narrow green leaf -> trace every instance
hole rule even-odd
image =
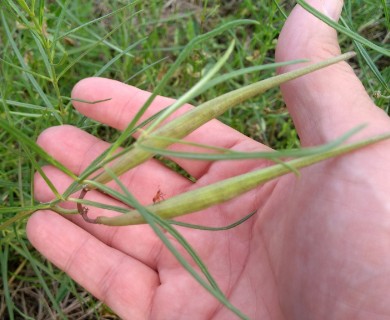
[[[257,187],[261,184],[291,172],[290,167],[300,169],[330,158],[336,157],[386,139],[390,139],[390,134],[384,134],[369,139],[335,148],[328,151],[288,161],[283,164],[278,164],[230,178],[193,190],[186,192],[155,204],[145,208],[164,219],[170,219],[185,214],[202,210],[229,200]],[[138,211],[133,210],[127,214],[115,217],[97,217],[96,222],[108,225],[116,225],[114,226],[145,223],[143,216]],[[96,186],[96,181],[88,181],[88,185]]]
[[[304,59],[299,59],[301,60],[296,60],[284,62],[274,63],[256,66],[254,66],[233,71],[223,75],[217,77],[208,82],[206,88],[205,86],[204,91],[206,91],[215,86],[221,83],[223,83],[231,79],[242,75],[246,75],[255,72],[267,70],[298,63],[309,62],[308,60]]]
[[[44,20],[44,9],[45,5],[44,0],[38,0],[38,13],[39,25],[42,26],[43,26]]]
[[[64,6],[60,0],[56,0],[56,2],[64,11],[67,16],[76,23],[76,24],[81,25],[82,23],[76,16],[72,14],[70,10],[69,10],[65,7]],[[120,52],[124,51],[122,49],[118,47],[106,40],[102,40],[104,41],[102,43],[107,46],[116,51]],[[88,28],[86,29],[85,29],[91,36],[98,40],[102,39],[100,38],[102,37]],[[82,39],[85,41],[92,41],[89,39]],[[125,54],[131,57],[133,56],[128,53],[127,54]],[[76,38],[77,39],[78,38],[74,36],[74,38]]]
[[[219,116],[229,109],[272,88],[295,78],[349,58],[355,55],[354,53],[347,53],[305,67],[263,80],[250,85],[230,92],[206,102],[174,119],[150,134],[141,137],[129,152],[120,158],[112,167],[115,173],[119,175],[147,160],[151,158],[154,154],[140,148],[137,144],[141,144],[148,147],[157,147],[163,149],[168,147],[171,143],[170,141],[156,139],[156,137],[167,137],[177,139],[183,138],[207,122]],[[94,179],[103,183],[110,181],[110,176],[104,172]]]
[[[384,48],[373,43],[356,33],[340,25],[311,6],[304,0],[297,0],[297,3],[301,6],[306,10],[327,24],[341,33],[366,46],[386,56],[390,57],[390,51]]]
[[[9,264],[8,258],[9,252],[9,246],[5,241],[4,243],[0,242],[0,262],[1,270],[2,288],[3,294],[5,299],[7,314],[10,320],[14,320],[15,319],[14,310],[14,305],[9,288],[8,279],[8,268],[7,268]]]
[[[30,24],[30,23],[26,17],[25,14],[28,12],[22,12],[16,4],[11,0],[6,0],[8,1],[3,1],[0,3],[5,3],[6,6],[11,9],[11,13],[13,10],[14,12],[19,19],[27,26],[31,25]]]
[[[57,61],[59,62],[51,61],[51,65],[54,67],[58,67],[62,65],[67,61],[68,57],[68,53],[65,51],[64,50],[62,57]]]
[[[163,61],[164,61],[169,58],[168,57],[164,57],[146,66],[135,73],[130,77],[123,82],[126,83],[127,83],[136,77],[140,74],[142,74],[147,70]]]
[[[26,242],[19,239],[18,243],[19,243],[24,254],[23,255],[30,263],[30,265],[34,271],[34,272],[37,277],[42,288],[56,312],[59,314],[55,315],[61,319],[67,319],[64,314],[61,308],[61,307],[54,297],[51,290],[45,280],[34,258],[31,254],[31,250],[28,249],[25,243]],[[19,236],[16,237],[19,238]]]
[[[30,210],[32,211],[26,210],[28,211],[23,211],[8,219],[0,225],[0,231],[4,230],[10,226],[14,223],[27,217],[32,214],[36,210]]]
[[[378,80],[382,85],[385,91],[387,92],[389,91],[389,87],[387,81],[385,80],[368,53],[365,49],[358,41],[354,40],[353,40],[357,50],[365,61],[372,72]],[[343,24],[348,30],[351,30],[345,20],[341,17],[340,16],[340,20]]]
[[[104,209],[106,210],[113,211],[121,213],[125,213],[129,212],[129,208],[119,207],[120,206],[109,205],[102,203],[94,201],[83,199],[82,200],[77,198],[69,198],[66,200],[77,203],[81,203],[82,205],[91,206],[98,208]]]
[[[42,75],[31,70],[27,70],[21,67],[7,61],[6,61],[1,58],[0,57],[0,61],[18,70],[28,73],[45,80],[47,81],[51,81],[52,80],[48,77],[44,75]]]
[[[223,304],[230,310],[242,319],[248,319],[244,314],[230,303],[200,258],[186,240],[167,222],[144,208],[130,193],[121,182],[116,175],[115,176],[111,171],[107,172],[112,175],[112,177],[120,187],[124,195],[120,195],[121,199],[120,200],[128,205],[133,205],[142,215],[163,243],[168,248],[178,261],[198,282],[201,285]],[[182,255],[178,251],[162,231],[160,228],[161,227],[171,234],[187,252],[198,266],[208,281],[209,284],[204,281]],[[120,193],[110,188],[109,188],[112,195],[116,194],[116,196]],[[106,188],[106,186],[101,185],[101,187]]]
[[[139,13],[139,12],[140,11],[136,12],[132,15],[124,19],[120,24],[115,27],[108,33],[93,44],[90,48],[85,51],[72,61],[67,64],[67,65],[61,72],[58,76],[57,79],[59,79],[70,69],[92,50],[100,44],[106,39],[108,38],[132,18]]]
[[[277,0],[273,0],[274,4],[277,6],[278,10],[283,16],[286,21],[288,17],[287,15],[283,9],[280,5],[278,1]]]
[[[54,107],[46,95],[43,90],[35,79],[30,73],[26,73],[26,75],[29,80],[39,95],[42,99],[49,110],[51,110],[53,115],[57,120],[60,124],[62,124],[62,120],[61,118],[56,111]],[[28,70],[29,70],[29,68],[25,62],[22,55],[19,50],[14,40],[9,28],[8,24],[5,19],[4,12],[1,12],[1,16],[5,32],[6,32],[7,38],[9,42],[23,69]]]
[[[30,214],[35,211],[44,209],[48,209],[50,207],[46,204],[39,204],[34,206],[14,207],[0,207],[0,215],[2,215],[10,213],[23,213],[30,212],[26,214]]]
[[[384,13],[386,21],[386,25],[388,30],[390,29],[390,17],[389,8],[390,6],[388,0],[381,0],[382,6]]]
[[[243,223],[253,216],[257,211],[258,210],[256,210],[251,213],[245,216],[239,220],[227,226],[223,227],[211,227],[198,225],[171,220],[167,220],[168,223],[182,227],[207,231],[223,231],[231,229],[236,227]]]
[[[30,113],[18,112],[10,111],[10,114],[15,115],[16,115],[27,118],[40,118],[44,116],[45,115],[39,114],[34,114]]]
[[[74,101],[90,104],[95,104],[108,101],[112,99],[113,98],[109,98],[100,100],[91,101],[80,99],[74,98],[63,96],[61,96],[62,99],[70,101]]]
[[[178,99],[170,106],[145,130],[145,134],[149,134],[151,132],[173,113],[191,99],[205,91],[205,86],[211,79],[222,67],[230,56],[234,48],[235,43],[233,40],[225,53],[217,62],[207,73],[204,77],[189,90]]]
[[[215,147],[194,143],[187,142],[183,140],[173,139],[166,138],[172,143],[179,143],[217,151],[217,153],[183,152],[145,146],[139,143],[139,147],[144,149],[154,154],[178,158],[185,158],[197,160],[206,160],[210,161],[223,160],[263,159],[271,159],[271,160],[287,158],[294,158],[312,155],[328,151],[340,145],[352,136],[363,129],[366,125],[361,125],[351,130],[337,139],[327,144],[315,147],[297,149],[285,150],[254,152],[239,152],[228,149]],[[165,140],[165,137],[159,137],[155,139]]]
[[[65,14],[67,12],[69,5],[70,4],[72,0],[66,0],[62,7],[61,8],[61,12],[57,21],[55,29],[51,46],[52,52],[51,50],[52,60],[55,59],[53,58],[55,54],[56,45],[59,33],[64,20]]]
[[[22,7],[22,9],[26,11],[26,13],[30,14],[28,15],[33,15],[33,7],[31,10],[25,1],[23,0],[17,0],[18,4]]]
[[[41,40],[42,39],[40,39],[32,33],[33,38],[35,42],[41,57],[43,61],[46,68],[47,72],[50,77],[51,80],[49,81],[53,81],[52,67],[46,52],[42,45]]]
[[[46,110],[46,108],[41,106],[36,105],[28,103],[16,101],[10,100],[6,100],[1,97],[0,96],[0,100],[2,100],[9,105],[14,106],[30,109],[34,110],[38,110],[42,111]]]
[[[137,46],[141,43],[145,41],[147,39],[146,37],[144,38],[139,40],[127,47],[124,51],[119,53],[109,61],[99,70],[94,74],[94,77],[98,77],[100,76],[109,68],[124,55],[130,51],[132,49]]]
[[[48,154],[39,146],[31,139],[27,136],[20,130],[15,127],[11,126],[4,120],[0,118],[0,127],[7,132],[13,136],[17,141],[25,146],[30,150],[34,152],[38,155],[43,159],[71,177],[76,180],[79,178],[75,175],[68,169],[59,162],[53,158]]]
[[[37,162],[34,157],[31,153],[29,147],[25,145],[22,145],[22,146],[24,150],[25,156],[27,156],[30,162],[35,170],[30,170],[33,172],[37,171],[40,175],[57,199],[61,200],[63,199],[62,197],[53,183],[47,176],[41,167]]]
[[[135,1],[129,2],[129,3],[118,9],[100,17],[82,24],[75,28],[61,35],[54,39],[54,41],[57,41],[88,26],[95,23],[105,19],[118,13],[130,7],[130,6],[134,6],[136,3],[140,1],[141,0],[137,0]],[[62,6],[65,7],[66,9],[66,6]],[[133,15],[130,16],[134,16],[134,13]]]
[[[176,60],[171,66],[157,86],[151,95],[127,127],[122,133],[116,141],[111,147],[113,151],[118,148],[129,136],[129,132],[132,131],[136,124],[145,112],[150,105],[154,99],[163,89],[171,77],[180,65],[188,55],[192,52],[194,47],[199,44],[213,37],[222,33],[227,30],[230,30],[242,25],[254,24],[258,24],[258,21],[248,20],[235,20],[235,21],[223,24],[223,25],[205,34],[200,35],[192,39],[186,46],[182,51]]]

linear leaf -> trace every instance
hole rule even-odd
[[[53,158],[48,154],[39,146],[31,139],[20,130],[15,127],[11,126],[4,120],[0,118],[0,127],[10,134],[20,143],[21,143],[39,155],[43,159],[65,173],[77,181],[78,177],[75,175],[68,169],[59,162]]]
[[[297,170],[330,158],[336,157],[386,139],[390,139],[390,134],[385,134],[350,144],[337,147],[328,151],[303,157],[288,161],[282,164],[278,164],[223,180],[203,187],[186,192],[157,203],[151,206],[145,207],[150,211],[164,219],[170,219],[185,214],[199,211],[224,202],[255,188],[266,182],[291,172],[291,166]],[[96,222],[108,225],[123,225],[145,223],[140,213],[135,210],[127,214],[115,217],[97,217]],[[96,186],[96,181],[88,181],[88,185]]]
[[[153,153],[141,149],[137,144],[142,144],[149,147],[167,148],[171,143],[170,141],[159,140],[158,137],[166,137],[178,139],[182,139],[195,130],[209,121],[219,116],[229,109],[247,100],[263,93],[269,89],[277,86],[285,82],[333,64],[347,59],[355,55],[355,53],[347,53],[295,70],[263,80],[241,88],[232,91],[208,101],[170,121],[148,135],[143,135],[128,153],[122,156],[112,167],[115,173],[119,175],[127,171],[152,157]],[[95,179],[100,182],[108,182],[111,178],[104,172]],[[111,151],[118,140],[111,146]]]
[[[230,303],[198,255],[186,240],[166,221],[155,215],[143,207],[129,192],[120,181],[116,175],[109,171],[113,178],[120,187],[124,194],[123,196],[118,192],[110,188],[105,189],[110,189],[110,193],[118,195],[119,193],[122,202],[128,205],[133,205],[142,215],[160,239],[176,258],[178,261],[198,282],[201,285],[229,309],[242,319],[248,319],[244,314]],[[207,279],[209,284],[204,281],[194,269],[172,244],[160,228],[161,226],[163,228],[168,232],[178,241],[191,257],[198,266]],[[101,185],[104,189],[107,186]]]
[[[294,60],[285,62],[274,63],[256,66],[254,66],[233,71],[222,75],[215,78],[208,82],[206,87],[204,89],[205,91],[221,83],[223,83],[231,79],[242,75],[246,75],[255,72],[271,69],[277,68],[288,65],[300,63],[304,62],[308,62],[308,60],[302,59],[298,60]]]
[[[122,52],[119,53],[109,61],[99,70],[94,74],[94,77],[98,77],[102,74],[113,64],[117,61],[124,55],[130,51],[132,49],[147,39],[146,36],[145,38],[141,39],[130,45]]]
[[[164,57],[146,66],[140,70],[136,72],[130,77],[123,82],[126,83],[127,83],[134,78],[140,74],[144,73],[147,70],[161,62],[167,59],[169,57]]]
[[[136,124],[158,94],[160,93],[179,66],[193,49],[197,45],[227,30],[233,29],[241,25],[258,24],[258,22],[253,20],[235,20],[235,21],[227,23],[207,33],[198,36],[192,39],[186,46],[182,51],[176,60],[171,66],[159,83],[151,95],[141,108],[127,127],[118,138],[116,142],[111,146],[112,150],[116,149],[128,138],[130,130],[131,132]]]
[[[46,110],[46,108],[41,106],[36,105],[28,103],[16,101],[10,100],[3,100],[1,96],[0,99],[1,100],[2,100],[9,105],[14,106],[31,109],[36,110]]]
[[[151,132],[174,112],[186,103],[191,99],[205,91],[205,88],[207,84],[211,79],[222,67],[230,56],[233,50],[235,42],[233,40],[225,53],[217,62],[207,73],[204,77],[189,90],[185,93],[170,106],[146,129],[145,134],[147,134]]]
[[[53,79],[52,68],[52,67],[46,52],[42,45],[41,41],[33,32],[32,35],[33,37],[39,52],[41,56],[47,71],[47,72],[51,79]],[[49,80],[51,81],[53,80]]]
[[[7,61],[1,58],[0,57],[0,61],[1,61],[6,64],[16,69],[24,72],[29,73],[35,76],[43,79],[47,81],[51,81],[52,80],[48,77],[44,75],[42,75],[31,70],[27,70],[21,67]]]
[[[389,91],[389,87],[387,82],[383,77],[370,56],[365,48],[358,41],[354,40],[353,41],[355,46],[362,57],[365,61],[372,72],[376,77],[386,91],[387,92]],[[340,20],[347,29],[351,30],[345,20],[341,17],[340,16]]]
[[[223,231],[228,230],[234,228],[243,223],[253,216],[257,211],[253,211],[253,212],[249,214],[235,222],[229,225],[222,227],[211,227],[181,222],[173,220],[166,220],[168,223],[182,227],[200,230],[209,231]]]
[[[213,150],[220,153],[183,152],[145,146],[139,143],[139,147],[144,149],[154,154],[172,157],[185,158],[197,160],[210,160],[214,161],[219,160],[232,160],[255,159],[271,159],[294,158],[318,154],[319,153],[328,151],[339,146],[353,135],[362,130],[366,125],[362,125],[351,130],[337,139],[329,143],[320,146],[307,148],[285,150],[254,152],[239,152],[228,149],[210,146],[194,143],[183,141],[185,140],[171,139],[167,138],[170,142],[199,147]],[[156,138],[164,140],[164,137],[160,137]]]
[[[54,308],[58,314],[59,315],[55,315],[61,319],[67,319],[62,310],[60,305],[59,304],[56,300],[52,293],[52,291],[49,287],[38,266],[35,259],[34,258],[31,254],[31,250],[28,249],[25,243],[25,241],[20,240],[19,236],[17,236],[17,237],[19,241],[17,242],[21,245],[22,253],[23,251],[23,256],[27,258],[28,259],[33,270],[38,279],[41,286],[51,303]]]
[[[26,73],[27,78],[28,78],[35,89],[44,102],[48,109],[51,110],[53,115],[57,120],[60,124],[62,124],[62,120],[61,118],[56,111],[54,107],[46,95],[43,90],[35,79],[30,73]],[[22,55],[19,50],[13,38],[9,28],[8,24],[5,19],[4,12],[1,12],[1,16],[4,27],[4,29],[7,35],[7,38],[9,42],[23,69],[28,70],[29,70],[29,68],[25,62]]]
[[[82,23],[77,17],[72,14],[70,10],[67,10],[67,8],[65,8],[61,1],[57,0],[56,1],[56,2],[61,8],[65,9],[65,14],[76,23],[79,25],[83,24]],[[103,44],[107,45],[107,46],[116,51],[120,52],[124,51],[122,49],[107,41],[108,40],[103,40]],[[99,40],[101,39],[101,35],[100,37],[98,34],[87,28],[86,31],[95,38]],[[132,55],[128,54],[125,54],[131,57],[132,57]]]
[[[342,33],[346,35],[356,41],[386,56],[390,56],[390,50],[387,50],[373,43],[356,33],[342,26],[331,19],[314,8],[307,3],[303,0],[297,0],[297,3],[301,6],[306,10],[333,28]]]
[[[70,4],[72,0],[66,0],[65,4],[61,7],[61,12],[57,21],[55,29],[53,36],[52,46],[52,50],[51,55],[54,56],[56,45],[57,40],[60,29],[64,20],[65,14],[67,12],[69,4]]]
[[[14,305],[13,300],[11,296],[8,280],[8,274],[9,276],[8,270],[9,260],[8,262],[9,249],[9,245],[5,242],[0,242],[0,265],[1,269],[0,271],[2,282],[2,291],[3,296],[5,299],[7,313],[10,320],[14,320],[15,319],[14,310]]]
[[[90,47],[76,58],[67,64],[67,65],[61,72],[58,76],[57,79],[59,79],[70,69],[92,50],[106,39],[108,38],[114,33],[121,27],[129,20],[133,17],[139,13],[139,12],[140,11],[136,12],[132,15],[124,19],[120,24],[115,27],[108,33],[97,41]]]
[[[115,15],[120,12],[126,9],[131,6],[135,5],[140,0],[135,0],[137,1],[130,2],[122,7],[118,9],[100,17],[82,24],[75,28],[57,37],[54,41],[57,41],[61,39],[90,25],[105,19],[111,16]]]

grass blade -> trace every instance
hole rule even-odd
[[[105,19],[111,16],[115,15],[120,12],[126,9],[131,6],[135,5],[135,4],[140,1],[138,0],[130,2],[129,3],[118,9],[100,17],[82,24],[71,30],[61,35],[54,39],[54,41],[57,41],[88,26],[95,23]],[[67,6],[64,6],[64,10],[66,7]]]
[[[130,81],[134,78],[143,73],[150,68],[162,62],[168,58],[166,57],[164,57],[146,66],[140,70],[136,72],[130,77],[124,81],[124,83],[128,83]]]
[[[67,16],[73,20],[76,24],[81,25],[83,24],[77,17],[72,14],[70,10],[66,10],[68,9],[63,5],[61,1],[57,0],[56,1],[56,2],[64,11]],[[107,46],[116,51],[120,52],[124,51],[122,49],[109,42],[105,39],[102,43]],[[87,32],[96,39],[99,40],[101,39],[101,36],[87,28]],[[127,55],[131,57],[133,57],[129,54],[125,54]]]
[[[223,83],[231,79],[242,75],[246,75],[255,72],[267,70],[298,63],[308,62],[310,61],[303,59],[299,59],[301,60],[296,60],[284,62],[274,63],[256,66],[254,66],[233,71],[223,75],[217,77],[208,82],[206,87],[204,88],[204,92],[205,91],[221,83]]]
[[[94,77],[98,77],[100,76],[117,61],[123,56],[127,53],[132,49],[137,46],[141,43],[147,39],[146,37],[144,38],[139,40],[129,46],[123,51],[119,53],[113,58],[109,61],[99,70],[94,74]]]
[[[297,3],[309,12],[319,19],[327,24],[341,33],[366,46],[386,56],[390,57],[390,50],[387,50],[373,43],[356,33],[340,25],[331,19],[314,8],[308,4],[303,0],[297,0]]]
[[[30,73],[30,74],[42,79],[47,80],[45,81],[50,81],[52,80],[48,77],[44,75],[42,75],[31,70],[27,70],[21,67],[9,62],[4,60],[1,58],[0,57],[0,61],[14,68],[24,72],[26,73]]]
[[[120,24],[115,27],[108,33],[97,41],[85,51],[72,61],[67,64],[67,65],[61,72],[58,76],[57,79],[59,79],[70,69],[77,63],[85,56],[97,46],[102,43],[102,42],[108,38],[120,28],[129,20],[139,13],[141,11],[138,11],[131,15],[125,19]]]
[[[69,176],[76,180],[79,178],[75,175],[68,169],[59,162],[53,158],[48,154],[39,146],[31,139],[20,130],[16,128],[11,126],[4,120],[0,118],[0,127],[7,132],[13,136],[15,140],[27,147],[28,149],[33,151],[43,159],[60,170],[65,173]]]
[[[8,261],[9,247],[7,243],[4,243],[0,242],[0,259],[1,273],[3,292],[5,300],[6,305],[6,309],[8,312],[8,316],[10,320],[14,320],[15,319],[14,310],[14,306],[10,292],[8,283],[7,278],[8,280]],[[0,314],[1,315],[2,311]]]
[[[38,110],[42,111],[46,110],[46,108],[41,106],[35,105],[33,104],[16,101],[10,100],[6,100],[1,97],[0,96],[0,100],[2,100],[7,104],[11,106],[13,106],[30,109],[34,110]]]
[[[200,230],[209,231],[223,231],[231,229],[236,227],[243,223],[253,216],[257,211],[253,211],[253,212],[247,215],[235,222],[229,225],[222,227],[211,227],[198,225],[187,223],[171,220],[167,220],[168,223],[182,227]]]
[[[69,4],[70,4],[72,0],[66,0],[65,5],[64,3],[62,7],[61,5],[61,12],[57,21],[55,29],[53,36],[52,45],[51,43],[52,48],[52,52],[51,53],[52,57],[54,57],[58,35],[60,31],[60,29],[64,20],[65,14],[67,12]]]
[[[19,244],[21,245],[21,250],[17,251],[28,260],[35,274],[36,275],[41,286],[51,303],[54,308],[58,314],[56,315],[61,319],[67,320],[65,319],[67,319],[63,312],[62,313],[61,307],[53,295],[40,270],[36,262],[36,261],[31,254],[31,250],[28,249],[24,241],[23,241],[17,236]]]
[[[60,124],[62,124],[62,120],[61,118],[56,111],[54,107],[46,95],[43,90],[35,79],[30,73],[26,72],[26,75],[29,80],[39,95],[42,99],[49,110],[51,110],[53,115],[57,120]],[[9,28],[8,24],[5,18],[4,13],[2,10],[1,15],[1,16],[5,32],[6,32],[8,40],[23,69],[25,70],[29,70],[29,68],[24,60],[22,55],[19,50],[14,40]]]
[[[390,18],[389,9],[389,5],[388,1],[384,0],[381,0],[382,4],[382,6],[384,13],[386,21],[387,28],[389,31],[390,27]]]
[[[354,40],[353,39],[354,45],[355,45],[357,50],[365,61],[368,66],[372,72],[376,77],[383,87],[386,92],[389,92],[389,87],[387,81],[385,80],[373,61],[368,53],[365,49],[358,41]],[[344,19],[340,16],[340,20],[343,24],[348,30],[351,30]]]

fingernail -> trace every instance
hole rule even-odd
[[[323,13],[333,20],[337,22],[339,18],[342,10],[343,5],[343,1],[341,0],[325,0],[323,3]]]

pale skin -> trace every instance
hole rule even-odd
[[[184,217],[183,221],[214,226],[225,226],[256,209],[258,213],[242,225],[230,231],[214,232],[179,229],[202,258],[230,301],[252,319],[390,319],[390,205],[388,189],[390,178],[390,142],[386,141],[337,159],[330,160],[303,170],[299,179],[292,174],[283,177],[226,204]],[[235,319],[234,315],[196,283],[171,255],[148,226],[111,227],[88,224],[78,216],[64,217],[49,211],[42,211],[34,214],[28,221],[27,231],[30,241],[40,252],[94,295],[106,303],[123,319]],[[282,92],[304,147],[329,142],[352,128],[364,123],[369,125],[355,140],[390,131],[389,117],[374,105],[350,67],[345,62],[282,85]],[[209,163],[189,160],[175,160],[199,181],[195,185],[154,161],[149,161],[121,177],[123,182],[142,203],[149,205],[159,189],[166,197],[268,164],[261,161],[248,161],[237,164],[228,162]],[[76,109],[83,114],[118,129],[124,129],[150,93],[107,79],[90,78],[77,83],[72,93],[74,97],[92,101],[110,97],[114,99],[98,105],[75,103]],[[276,57],[279,62],[305,57],[315,61],[339,54],[336,32],[297,6],[290,16],[280,36]],[[107,147],[106,143],[74,127],[65,126],[51,128],[42,133],[38,141],[45,150],[77,174]],[[267,148],[216,121],[212,121],[187,137],[192,141],[241,150],[263,150]],[[312,5],[337,20],[342,2],[311,0]],[[49,165],[43,169],[61,192],[65,190],[71,180]],[[37,201],[50,201],[53,196],[44,181],[37,174],[35,184]],[[118,202],[96,191],[88,192],[87,199],[114,204]],[[153,104],[147,116],[170,104],[170,99],[159,97]],[[90,208],[90,216],[114,214]],[[189,149],[184,146],[177,147],[182,151]]]

